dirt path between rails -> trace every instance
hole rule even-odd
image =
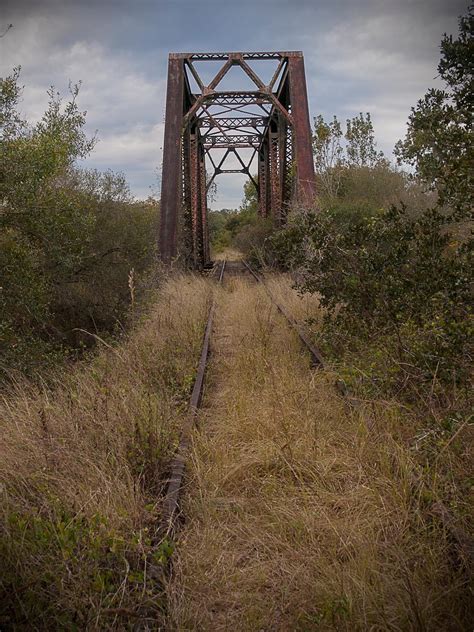
[[[310,362],[297,337],[266,296],[263,288],[246,279],[230,278],[218,295],[210,365],[199,429],[195,432],[183,509],[187,520],[178,539],[168,593],[170,630],[236,631],[341,630],[406,630],[455,629],[450,612],[459,611],[443,533],[429,529],[414,503],[418,492],[411,487],[415,467],[409,451],[403,447],[401,421],[397,409],[389,406],[375,411],[350,409],[333,388],[334,376],[328,371],[310,370]],[[288,280],[272,280],[272,291],[295,310],[317,312],[316,303],[303,305],[291,290]]]

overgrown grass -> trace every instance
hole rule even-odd
[[[0,477],[1,483],[0,538],[0,629],[83,630],[131,629],[132,625],[158,626],[163,608],[162,567],[172,549],[167,542],[155,542],[155,531],[160,515],[160,498],[167,465],[175,446],[198,359],[211,290],[206,281],[187,275],[167,280],[157,292],[156,300],[123,344],[105,348],[89,366],[77,366],[56,376],[55,383],[44,386],[25,381],[17,382],[0,401]]]
[[[262,289],[235,279],[220,296],[209,389],[199,433],[195,433],[191,480],[185,510],[188,522],[177,545],[173,581],[167,593],[172,607],[168,627],[179,630],[469,630],[468,563],[435,508],[448,505],[457,529],[468,530],[470,510],[466,492],[458,483],[466,474],[469,444],[466,436],[445,441],[431,461],[422,454],[434,437],[426,437],[423,422],[394,401],[361,401],[353,407],[334,390],[337,372],[310,372],[309,361],[285,321],[271,306]],[[300,316],[318,311],[315,297],[300,303],[286,279],[271,281],[271,290]]]

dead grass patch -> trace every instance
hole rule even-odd
[[[52,385],[42,387],[26,381],[18,382],[0,401],[0,476],[2,503],[0,514],[2,572],[0,580],[0,628],[5,629],[127,629],[129,621],[159,621],[164,604],[158,568],[170,550],[152,547],[153,529],[159,518],[159,502],[163,479],[186,407],[199,355],[210,295],[209,283],[194,276],[180,276],[163,283],[150,310],[140,320],[126,342],[114,348],[104,348],[89,366],[77,366],[58,375]]]

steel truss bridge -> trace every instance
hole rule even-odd
[[[228,173],[245,173],[255,185],[258,196],[258,211],[261,216],[271,218],[276,225],[284,225],[291,204],[311,207],[314,197],[314,170],[303,53],[291,52],[175,53],[169,54],[161,197],[160,256],[164,262],[169,262],[182,253],[193,268],[200,269],[210,264],[207,212],[207,192],[218,175]],[[218,88],[227,74],[236,65],[250,81],[252,90],[229,91]],[[218,70],[207,83],[202,70],[203,62],[220,62]],[[260,69],[265,64],[272,64],[267,84],[262,80]],[[257,161],[257,179],[251,174]],[[229,158],[234,164],[228,169]]]

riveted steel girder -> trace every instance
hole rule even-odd
[[[212,117],[204,117],[197,122],[198,126],[204,128],[210,128],[219,127],[228,130],[233,130],[245,128],[251,128],[266,127],[269,121],[269,117],[258,117],[236,117],[232,118],[220,117],[218,119],[218,125],[216,125],[216,119]]]

